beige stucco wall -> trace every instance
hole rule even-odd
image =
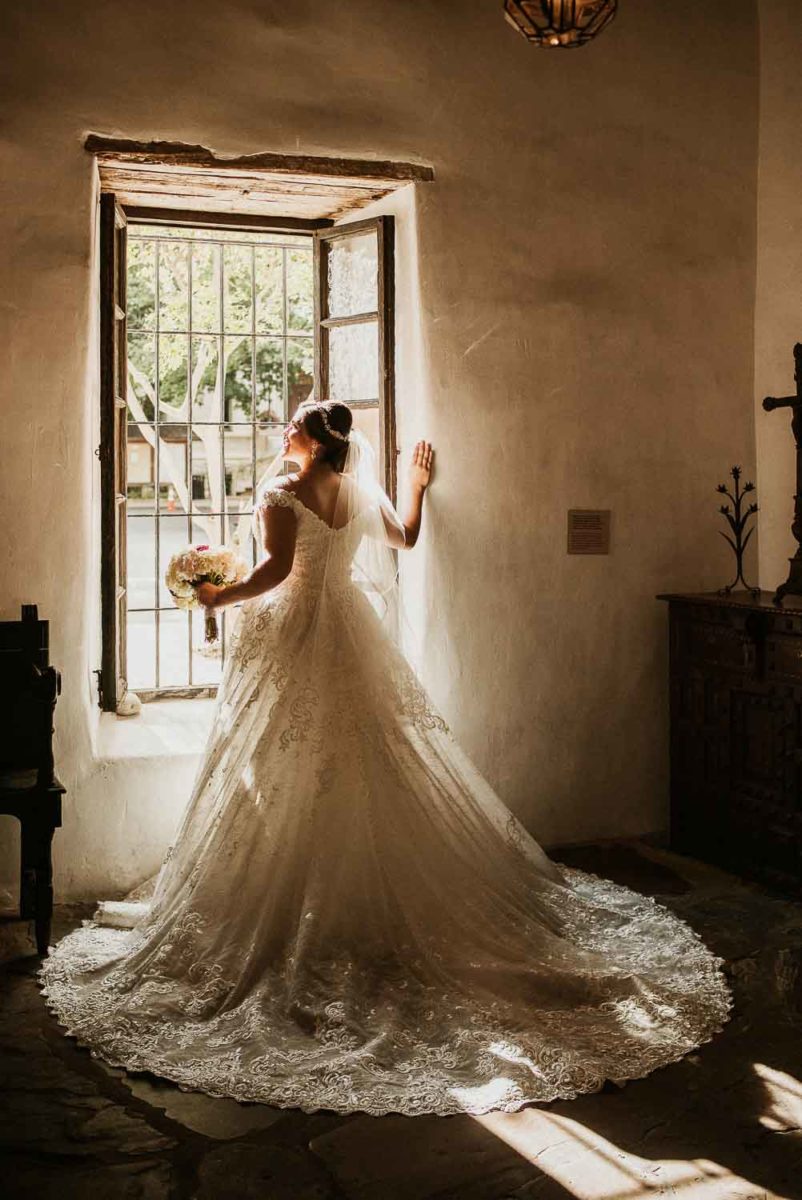
[[[788,558],[797,550],[790,531],[795,487],[795,455],[788,410],[765,414],[761,402],[766,395],[786,396],[795,392],[793,346],[802,340],[802,157],[799,138],[802,127],[802,73],[799,56],[802,49],[802,5],[796,0],[760,0],[760,141],[758,185],[758,240],[755,339],[756,438],[758,461],[758,499],[760,506],[760,581],[763,588],[774,588],[788,577]]]
[[[399,414],[404,449],[422,435],[438,446],[438,476],[430,494],[425,541],[408,564],[407,587],[428,683],[458,737],[507,802],[544,843],[661,829],[667,814],[666,620],[656,591],[707,589],[724,581],[730,567],[717,528],[715,485],[734,461],[754,470],[753,371],[757,100],[755,3],[699,4],[692,0],[622,2],[620,16],[598,42],[574,54],[535,52],[503,22],[499,0],[340,0],[335,9],[305,0],[114,0],[7,0],[2,19],[15,50],[3,70],[2,211],[3,472],[0,480],[5,564],[0,586],[2,616],[16,616],[21,601],[36,601],[52,623],[53,658],[65,675],[58,715],[58,758],[69,790],[55,857],[62,896],[121,888],[152,867],[178,816],[194,761],[99,761],[92,670],[97,664],[95,183],[82,143],[87,132],[185,141],[236,154],[264,150],[423,160],[435,165],[437,182],[397,199],[399,250]],[[611,557],[566,557],[566,509],[598,506],[614,510]]]

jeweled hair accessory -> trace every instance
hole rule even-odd
[[[322,402],[318,407],[322,422],[328,434],[337,439],[347,443],[349,439],[348,435],[334,428],[330,423],[328,417],[328,405]]]

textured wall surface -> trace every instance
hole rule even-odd
[[[788,558],[797,550],[791,531],[795,486],[795,455],[788,410],[766,414],[761,407],[765,395],[786,396],[795,391],[793,345],[802,341],[802,158],[798,152],[802,119],[802,72],[799,65],[802,48],[802,6],[795,0],[760,0],[760,109],[758,194],[758,236],[755,347],[756,435],[760,515],[760,583],[763,588],[774,588],[788,577]]]
[[[757,121],[757,28],[753,0],[720,5],[642,0],[628,4],[597,43],[570,54],[537,52],[505,24],[497,0],[340,0],[336,7],[269,0],[7,0],[1,20],[15,51],[4,63],[0,285],[4,446],[0,499],[4,540],[0,608],[7,618],[30,600],[52,621],[53,657],[65,676],[58,718],[58,756],[69,790],[56,858],[62,895],[122,885],[153,867],[152,806],[171,827],[186,795],[185,767],[131,762],[107,786],[95,748],[97,716],[91,671],[98,665],[97,476],[96,183],[82,143],[87,132],[204,144],[220,152],[279,151],[407,159],[433,163],[438,180],[396,200],[399,224],[399,415],[404,452],[421,435],[435,442],[439,457],[424,541],[406,570],[410,609],[426,659],[425,678],[459,739],[501,794],[543,843],[655,830],[667,824],[666,616],[654,593],[717,587],[730,567],[717,529],[715,485],[734,461],[754,471],[753,362]],[[609,557],[568,557],[564,549],[568,507],[611,507],[614,550]]]

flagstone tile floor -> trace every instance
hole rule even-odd
[[[482,1117],[422,1118],[312,1115],[186,1093],[149,1075],[132,1077],[103,1065],[63,1036],[35,986],[36,965],[23,935],[1,937],[8,960],[0,969],[0,1196],[11,1200],[457,1200],[802,1200],[802,905],[741,882],[717,870],[635,841],[572,848],[554,856],[653,895],[685,917],[725,961],[735,994],[734,1017],[718,1037],[684,1060],[641,1080],[572,1101]],[[75,926],[83,913],[60,908],[56,937]]]

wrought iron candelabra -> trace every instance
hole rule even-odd
[[[724,483],[719,484],[716,490],[720,493],[726,495],[731,504],[722,504],[720,510],[730,527],[732,535],[720,530],[719,531],[732,548],[736,559],[736,575],[733,582],[718,590],[721,595],[729,594],[740,581],[752,595],[758,595],[760,589],[750,586],[746,581],[743,574],[743,559],[745,550],[754,530],[754,525],[747,531],[746,527],[750,517],[757,513],[758,505],[753,501],[744,509],[744,502],[746,495],[755,491],[753,482],[746,482],[741,489],[740,480],[742,472],[740,466],[733,466],[730,473],[734,482],[732,493]]]

